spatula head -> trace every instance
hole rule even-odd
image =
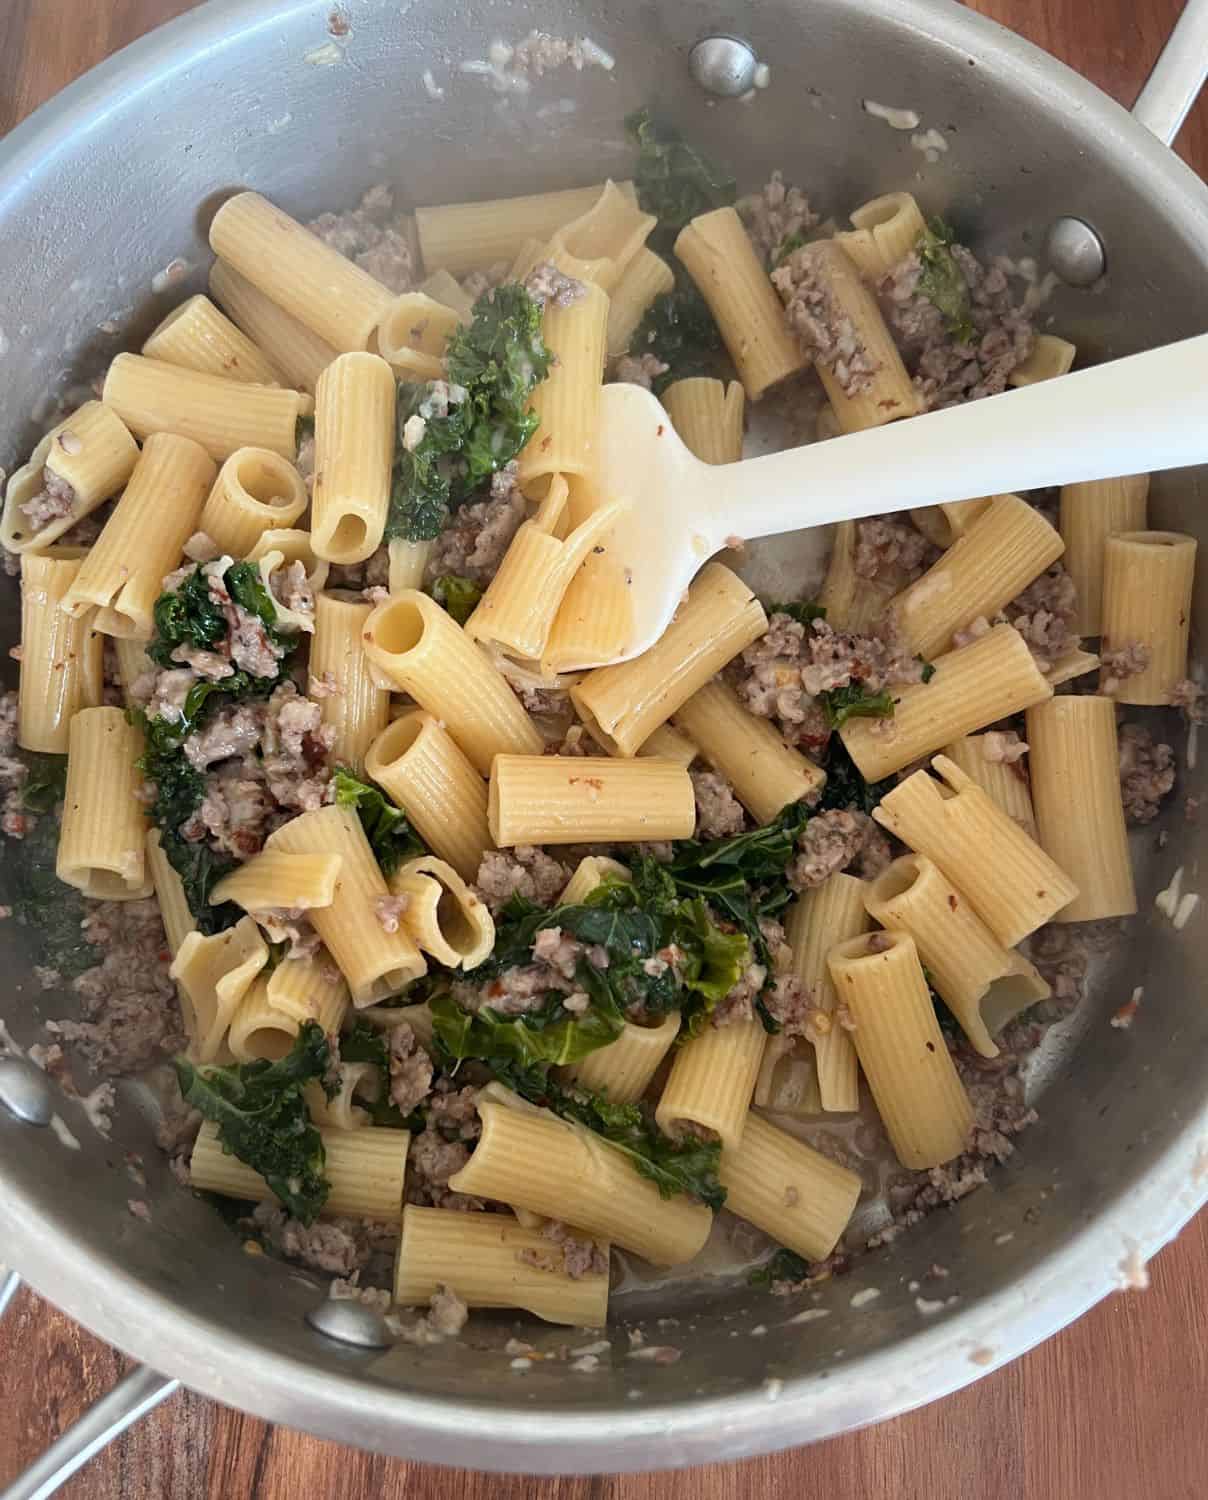
[[[626,382],[603,387],[595,480],[602,499],[625,498],[631,501],[629,511],[602,543],[610,556],[613,574],[623,577],[628,592],[632,631],[624,647],[606,661],[584,661],[575,665],[580,670],[626,660],[650,648],[666,629],[692,577],[721,543],[713,537],[711,496],[718,472],[699,460],[679,438],[664,407],[650,391]]]

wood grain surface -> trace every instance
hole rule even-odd
[[[823,1444],[744,1463],[663,1475],[553,1480],[493,1477],[379,1459],[257,1421],[188,1394],[177,1395],[105,1452],[60,1492],[69,1500],[358,1500],[684,1500],[911,1500],[1134,1500],[1201,1500],[1208,1491],[1208,1306],[1208,1215],[1203,1215],[1151,1265],[1152,1289],[1111,1297],[1067,1331],[966,1391],[905,1417]],[[28,1292],[22,1292],[0,1327],[0,1486],[119,1378],[124,1360]],[[0,133],[87,68],[150,28],[190,8],[190,0],[0,0]],[[1125,103],[1131,103],[1181,7],[1181,0],[975,0],[975,7],[1057,55]],[[1178,149],[1201,174],[1208,172],[1208,107],[1201,101],[1186,125]]]

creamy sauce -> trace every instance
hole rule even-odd
[[[864,99],[861,104],[866,113],[883,121],[893,129],[901,131],[913,131],[920,125],[920,117],[916,112],[910,109],[886,106],[870,99]]]

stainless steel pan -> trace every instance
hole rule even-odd
[[[1047,226],[1067,215],[1093,224],[1108,254],[1106,289],[1059,292],[1048,310],[1086,359],[1124,353],[1208,329],[1208,191],[1165,147],[1200,83],[1208,50],[1207,0],[1194,0],[1133,117],[1047,55],[946,0],[759,0],[685,6],[660,0],[448,6],[436,0],[357,0],[349,37],[329,37],[330,0],[215,0],[100,66],[29,120],[0,147],[1,463],[27,452],[66,369],[100,363],[164,313],[152,277],[179,256],[191,269],[170,300],[201,285],[208,212],[225,189],[254,184],[303,217],[389,179],[417,204],[577,184],[626,170],[622,114],[651,100],[752,185],[778,165],[829,211],[907,183],[988,248],[1042,256]],[[145,1102],[131,1086],[110,1142],[90,1131],[75,1105],[55,1103],[79,1150],[37,1124],[48,1104],[21,1065],[0,1068],[0,1256],[47,1298],[164,1376],[138,1371],[9,1494],[46,1494],[86,1453],[180,1382],[266,1418],[400,1456],[526,1472],[633,1470],[732,1458],[827,1436],[937,1398],[1005,1362],[1079,1315],[1177,1232],[1208,1196],[1208,1036],[1206,915],[1177,933],[1153,913],[1152,898],[1181,864],[1192,888],[1207,835],[1181,818],[1181,799],[1137,843],[1143,911],[1124,954],[1050,1051],[1034,1086],[1041,1115],[1014,1162],[983,1189],[819,1290],[824,1319],[787,1326],[787,1307],[743,1286],[683,1286],[658,1300],[684,1356],[665,1368],[617,1357],[594,1376],[570,1376],[560,1361],[513,1373],[502,1347],[517,1325],[475,1317],[467,1345],[364,1350],[323,1337],[305,1319],[321,1296],[314,1279],[248,1255],[205,1205],[174,1189],[152,1143]],[[454,66],[534,27],[592,38],[617,57],[615,73],[555,74],[524,100],[501,98]],[[716,100],[694,83],[686,62],[692,45],[712,33],[743,37],[771,68],[771,87],[747,103]],[[32,1043],[47,1012],[30,976],[30,934],[0,922],[0,1013],[18,1044]],[[1157,522],[1207,536],[1202,472],[1178,472],[1155,485]],[[915,109],[951,146],[935,165],[861,107],[862,98]],[[126,1150],[145,1157],[154,1221],[143,1226],[127,1212]],[[942,1308],[923,1314],[910,1287],[937,1260],[951,1269]],[[1110,1029],[1106,1018],[1141,983],[1147,998],[1132,1031]],[[2,594],[2,645],[16,639],[15,593]],[[447,90],[438,104],[421,84],[425,66]],[[530,1341],[555,1347],[564,1335],[526,1327]],[[1203,641],[1208,595],[1200,591],[1195,626]],[[1203,770],[1184,771],[1181,791],[1196,792]],[[880,1296],[853,1309],[853,1293],[871,1286]],[[117,318],[122,340],[99,331]]]

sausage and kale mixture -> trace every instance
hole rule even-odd
[[[176,1057],[176,1087],[158,1134],[182,1184],[201,1121],[218,1120],[223,1144],[266,1176],[279,1201],[247,1207],[243,1228],[274,1253],[335,1278],[333,1293],[384,1305],[397,1226],[320,1215],[328,1192],[322,1145],[305,1101],[308,1084],[335,1093],[356,1068],[355,1107],[376,1126],[410,1130],[406,1202],[479,1214],[511,1211],[450,1187],[480,1137],[479,1092],[494,1082],[615,1144],[661,1192],[723,1208],[719,1142],[699,1127],[665,1135],[646,1102],[621,1106],[570,1081],[562,1070],[615,1039],[625,1023],[655,1024],[672,1009],[682,1015],[680,1042],[754,1017],[770,1033],[806,1049],[836,1023],[794,971],[783,922],[791,901],[841,871],[870,880],[902,851],[870,815],[897,778],[868,785],[836,733],[853,715],[891,721],[898,689],[927,681],[932,667],[903,646],[887,613],[866,628],[847,629],[804,598],[767,602],[768,629],[723,670],[742,704],[827,771],[823,789],[759,827],[722,773],[699,759],[690,769],[697,814],[695,837],[672,844],[513,848],[484,854],[474,887],[496,920],[495,951],[470,974],[440,968],[332,1036],[308,1022],[289,1056],[275,1063],[200,1065],[191,1060],[156,901],[86,902],[50,879],[65,770],[61,760],[19,750],[16,693],[0,697],[2,833],[27,847],[5,916],[44,938],[38,980],[63,1009],[34,1053],[69,1088],[141,1074]],[[162,587],[144,673],[123,685],[108,652],[106,701],[123,704],[145,733],[143,798],[201,932],[223,931],[242,912],[208,901],[215,882],[262,849],[268,835],[298,814],[335,802],[356,808],[384,872],[425,847],[401,811],[335,760],[321,706],[339,687],[308,672],[305,632],[283,627],[277,605],[305,618],[316,602],[301,564],[280,569],[265,588],[257,568],[196,535]],[[528,512],[514,460],[534,426],[526,400],[551,363],[540,332],[544,304],[570,305],[584,287],[546,263],[517,285],[495,264],[465,279],[474,317],[452,340],[443,378],[398,388],[398,451],[386,542],[361,565],[332,568],[326,586],[375,603],[388,596],[390,539],[431,542],[423,586],[460,622],[473,610]],[[1034,344],[1032,314],[1001,263],[985,264],[938,223],[874,288],[925,409],[995,395]],[[1079,1004],[1094,953],[1112,938],[1111,924],[1041,929],[1025,946],[1053,994],[1007,1026],[998,1058],[978,1057],[938,1000],[944,1032],[976,1115],[964,1155],[930,1172],[893,1172],[876,1244],[977,1186],[1032,1119],[1021,1068],[1048,1026]],[[871,375],[868,354],[796,252],[821,230],[810,197],[779,174],[736,205],[802,344],[854,394]],[[671,380],[728,368],[708,307],[684,276],[654,304],[609,376],[662,391]],[[661,138],[645,115],[636,121],[641,201],[658,216],[661,251],[692,214],[735,201],[734,185],[682,142]],[[321,215],[310,228],[394,292],[415,288],[425,275],[407,218],[383,186],[346,213]],[[854,571],[884,598],[921,576],[941,554],[907,517],[884,515],[857,522]],[[1158,715],[1121,724],[1119,781],[1129,822],[1148,825],[1176,785],[1175,756]],[[1077,645],[1074,583],[1058,562],[1002,610],[1045,670]],[[600,754],[561,685],[512,671],[514,690],[556,754]],[[873,1114],[854,1138],[830,1136],[824,1119],[798,1121],[804,1138],[860,1173],[875,1194],[887,1148]],[[553,1220],[528,1262],[578,1277],[608,1269],[598,1244]],[[256,914],[278,964],[327,957],[305,912],[281,909]],[[786,1292],[843,1269],[862,1243],[851,1236],[820,1266],[781,1251],[761,1277]],[[466,1319],[461,1299],[445,1288],[401,1335],[419,1344],[457,1335]],[[1022,718],[988,727],[982,750],[1028,780]],[[560,899],[579,859],[607,854],[625,868],[578,904]],[[61,515],[73,500],[52,475],[26,508],[32,526]],[[1135,641],[1103,656],[1111,678],[1144,670],[1149,655]],[[298,469],[313,484],[314,432],[300,423]],[[396,930],[406,898],[378,901],[377,920]],[[1177,700],[1198,722],[1201,692],[1187,682]],[[958,646],[995,623],[979,619],[959,635]],[[86,521],[64,541],[91,541]]]

